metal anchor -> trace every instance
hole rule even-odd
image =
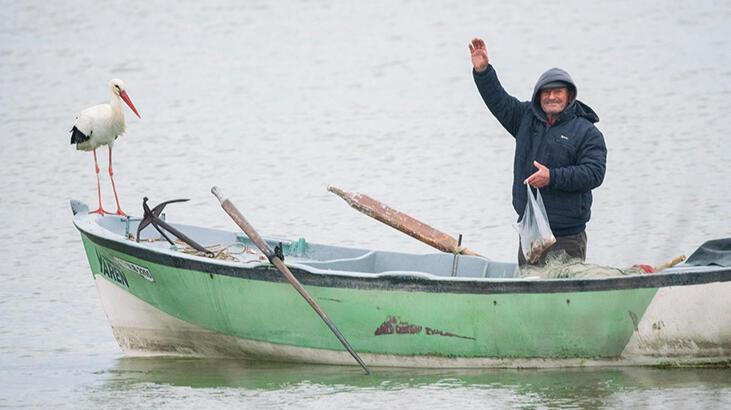
[[[199,244],[178,230],[159,218],[160,215],[167,204],[187,201],[190,199],[176,199],[163,202],[151,209],[147,206],[148,197],[143,197],[143,205],[144,215],[138,226],[136,238],[136,242],[140,242],[140,234],[143,229],[149,225],[153,226],[171,245],[175,245],[173,241],[169,238],[161,228],[164,229],[195,249],[206,254],[209,257],[215,257],[214,253]]]

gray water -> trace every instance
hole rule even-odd
[[[597,110],[610,153],[605,183],[596,192],[589,232],[588,261],[622,268],[637,263],[657,263],[692,251],[706,240],[731,236],[728,171],[731,79],[731,3],[722,1],[507,2],[470,1],[278,2],[97,2],[2,1],[0,8],[0,218],[0,406],[27,407],[113,408],[248,407],[362,408],[527,407],[532,408],[731,407],[731,372],[727,369],[619,369],[442,371],[379,369],[366,378],[356,368],[194,360],[129,359],[121,355],[101,308],[67,202],[74,197],[95,206],[96,194],[92,156],[67,144],[75,112],[109,99],[108,80],[122,78],[143,119],[127,114],[128,131],[114,146],[115,177],[124,210],[139,215],[143,195],[153,202],[182,197],[192,201],[167,208],[169,221],[235,229],[208,191],[219,184],[259,231],[316,242],[423,253],[431,249],[352,210],[325,189],[328,184],[365,193],[453,235],[464,234],[464,245],[497,260],[514,260],[518,244],[510,199],[513,141],[486,110],[472,82],[467,42],[474,36],[483,37],[505,88],[525,100],[542,70],[556,65],[568,70],[579,85],[579,98]],[[100,150],[105,207],[115,209],[106,171],[106,150]]]

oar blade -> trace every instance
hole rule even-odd
[[[466,248],[459,248],[457,239],[426,224],[406,214],[363,194],[344,191],[342,189],[332,186],[328,186],[328,190],[342,198],[353,208],[410,236],[431,246],[444,252],[480,256]]]

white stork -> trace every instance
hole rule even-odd
[[[78,114],[71,132],[71,144],[76,144],[77,150],[92,151],[94,156],[99,208],[89,213],[98,213],[102,215],[109,212],[104,210],[102,206],[98,163],[95,149],[103,145],[107,145],[109,149],[109,164],[108,169],[117,207],[116,215],[127,216],[121,209],[113,178],[112,155],[112,149],[114,141],[125,132],[125,119],[121,103],[122,99],[136,115],[141,118],[137,110],[125,91],[124,83],[118,79],[112,79],[110,83],[112,97],[109,104],[100,104],[85,109]]]

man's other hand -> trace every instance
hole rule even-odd
[[[528,184],[535,188],[542,188],[550,184],[550,173],[549,169],[545,166],[534,160],[533,164],[538,170],[527,178],[524,182],[524,184]]]
[[[469,48],[471,55],[471,60],[474,67],[475,71],[481,72],[487,69],[489,62],[487,51],[485,43],[482,39],[478,38],[474,38],[469,44]]]

